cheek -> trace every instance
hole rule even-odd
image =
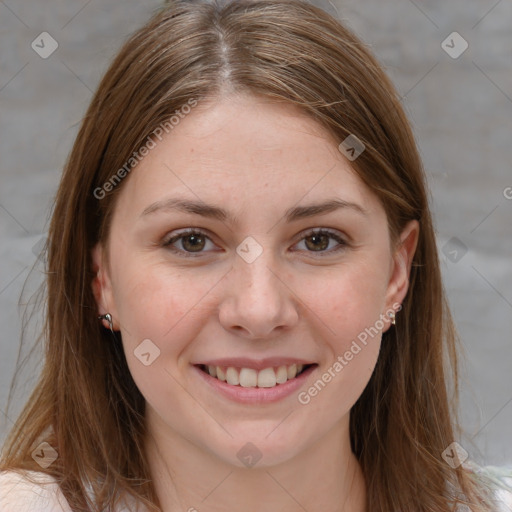
[[[315,334],[323,349],[327,349],[326,356],[321,365],[321,370],[310,386],[302,391],[298,398],[300,404],[304,405],[304,414],[317,418],[320,423],[327,425],[340,420],[354,405],[366,387],[377,362],[381,345],[382,319],[383,285],[376,279],[369,279],[369,274],[354,272],[342,275],[330,281],[329,291],[317,296],[312,306],[323,322],[316,322],[319,329]]]
[[[328,372],[325,376],[324,382],[333,382],[327,386],[332,390],[337,390],[333,395],[333,399],[351,406],[357,399],[369,380],[378,358],[380,347],[382,329],[387,325],[384,320],[386,285],[386,271],[373,265],[362,265],[336,271],[328,281],[328,286],[324,286],[322,291],[318,286],[315,293],[311,295],[311,308],[321,320],[321,342],[328,346],[327,359],[323,363]]]
[[[338,269],[327,279],[316,281],[315,291],[310,296],[310,303],[312,308],[324,321],[337,345],[342,349],[362,332],[376,326],[378,330],[382,330],[381,314],[385,312],[385,304],[387,284],[386,271],[370,264],[366,265],[361,265]]]
[[[197,303],[202,294],[191,286],[190,277],[187,282],[176,273],[154,265],[146,265],[140,262],[136,265],[123,265],[123,272],[119,273],[116,285],[116,302],[121,328],[123,348],[131,375],[147,401],[158,409],[163,406],[161,402],[168,404],[173,402],[173,397],[178,395],[179,387],[175,380],[178,373],[177,365],[182,354],[197,335],[201,322],[197,321]]]
[[[150,252],[146,254],[129,249],[129,240],[118,245],[126,250],[116,252],[116,269],[113,273],[114,280],[115,300],[120,320],[129,335],[135,333],[142,335],[150,334],[159,338],[173,326],[193,305],[194,287],[189,274],[171,266]]]
[[[182,271],[165,264],[147,261],[143,258],[133,259],[124,262],[115,282],[115,298],[127,360],[144,340],[148,339],[157,346],[166,359],[171,357],[176,360],[197,336],[204,324],[205,308],[208,303],[208,291],[214,289],[218,276],[198,276],[192,279],[190,272]],[[162,357],[158,362],[162,362]]]

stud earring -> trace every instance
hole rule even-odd
[[[108,322],[110,330],[111,330],[114,334],[112,317],[110,313],[105,313],[107,314],[98,316],[98,319],[102,320],[106,320]]]
[[[391,320],[391,324],[394,325],[396,325],[395,313],[393,312],[389,312],[388,315],[389,316]]]

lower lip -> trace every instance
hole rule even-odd
[[[202,370],[197,366],[193,366],[194,369],[204,381],[214,389],[231,400],[241,403],[250,404],[263,404],[276,402],[296,392],[304,383],[307,378],[317,367],[317,364],[308,368],[297,377],[282,384],[278,384],[271,388],[265,388],[234,386],[211,376]]]

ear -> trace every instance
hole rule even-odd
[[[112,321],[115,329],[117,324],[116,320],[118,317],[115,305],[111,281],[109,274],[103,247],[99,242],[92,250],[91,254],[92,256],[93,271],[95,276],[92,282],[92,288],[98,310],[98,316],[110,313],[112,317]],[[103,319],[103,325],[108,328],[109,326],[107,321]]]
[[[400,235],[400,239],[396,247],[393,257],[391,273],[386,296],[386,310],[396,309],[396,305],[402,303],[408,291],[410,274],[413,258],[416,250],[419,237],[419,222],[416,220],[411,220],[406,225]]]

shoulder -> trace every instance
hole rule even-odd
[[[72,511],[57,482],[54,478],[43,472],[21,470],[19,471],[0,471],[0,512],[72,512]],[[115,512],[147,512],[146,508],[128,496],[124,496]]]
[[[508,512],[512,511],[512,466],[502,466],[502,467],[487,465],[489,466],[479,466],[473,463],[468,465],[464,464],[467,470],[474,475],[474,477],[486,486],[492,493],[494,498],[494,502],[496,506],[496,512]]]
[[[3,512],[27,512],[36,510],[39,512],[71,512],[71,508],[61,492],[57,482],[50,476],[43,472],[29,471],[2,471],[0,474],[0,510]]]
[[[496,501],[498,511],[510,512],[512,509],[512,466],[507,467],[485,466],[482,470],[491,482],[491,487],[493,490]]]

